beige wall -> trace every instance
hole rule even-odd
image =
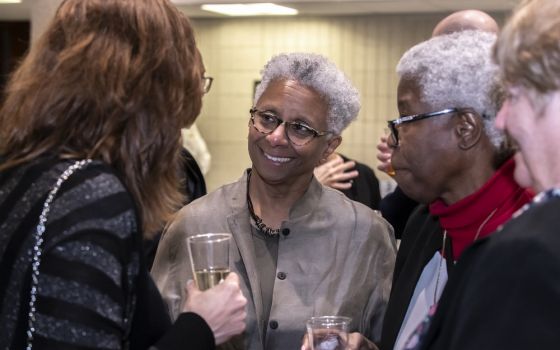
[[[207,143],[212,156],[211,170],[206,176],[208,189],[213,190],[223,184],[236,180],[245,168],[250,166],[246,140],[249,111],[251,106],[254,81],[259,79],[259,71],[271,56],[280,52],[303,51],[320,53],[329,57],[349,76],[361,93],[362,108],[357,120],[343,133],[343,142],[339,149],[341,153],[367,164],[376,169],[375,146],[386,125],[385,121],[398,115],[395,102],[397,79],[394,68],[400,57],[409,47],[429,37],[435,24],[444,14],[413,14],[407,15],[378,15],[323,17],[240,18],[232,19],[199,19],[193,20],[199,46],[203,55],[208,74],[215,78],[212,90],[204,99],[204,107],[197,124]],[[61,0],[38,0],[32,12],[33,39],[37,38],[44,29]],[[504,14],[493,14],[500,22]],[[385,179],[384,174],[377,174],[380,178]]]
[[[62,0],[34,0],[33,5],[34,6],[30,6],[31,28],[31,38],[32,42],[36,41],[39,37],[45,30],[50,21],[54,16],[55,12]]]
[[[300,51],[315,52],[328,56],[349,76],[359,90],[362,98],[362,108],[357,120],[343,133],[343,142],[338,151],[376,168],[375,147],[379,138],[386,126],[386,120],[395,118],[398,114],[396,107],[396,80],[395,67],[401,55],[412,45],[429,37],[434,26],[443,15],[431,15],[377,15],[353,17],[313,17],[222,19],[201,19],[193,21],[197,34],[198,44],[203,55],[208,74],[215,78],[213,89],[205,98],[203,111],[197,123],[209,147],[212,157],[211,171],[206,175],[209,191],[237,179],[245,168],[250,166],[246,141],[249,110],[252,105],[253,82],[259,79],[260,70],[271,56],[281,52]]]

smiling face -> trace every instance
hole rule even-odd
[[[558,113],[560,109],[560,91],[553,92],[542,105],[533,103],[527,90],[519,86],[509,86],[508,91],[508,97],[495,119],[497,128],[504,130],[514,139],[520,149],[515,155],[516,164],[515,179],[521,186],[531,187],[537,191],[540,191],[560,185],[560,160],[558,154],[558,150],[560,146],[560,138],[557,133],[560,128],[560,119]]]
[[[399,125],[398,129],[399,135],[399,146],[394,148],[391,161],[396,174],[395,179],[403,191],[412,198],[422,203],[430,203],[442,196],[449,191],[455,178],[460,174],[462,167],[461,158],[458,154],[456,144],[453,137],[453,122],[454,114],[446,114]],[[398,88],[398,108],[401,116],[427,113],[455,106],[433,106],[420,100],[421,90],[416,80],[404,78],[400,81]]]
[[[248,149],[253,165],[253,169],[261,179],[270,184],[292,184],[296,183],[307,184],[311,178],[314,168],[320,163],[321,159],[326,158],[334,151],[341,141],[340,136],[329,135],[315,138],[305,145],[301,146],[293,145],[286,136],[284,124],[280,125],[277,129],[267,135],[260,133],[249,123]],[[258,110],[273,114],[285,121],[303,123],[317,130],[323,131],[328,129],[326,120],[327,112],[327,105],[317,92],[292,80],[277,80],[270,83],[257,102],[255,106]]]

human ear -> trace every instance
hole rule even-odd
[[[469,149],[475,146],[480,140],[484,131],[484,128],[482,118],[477,113],[469,112],[460,112],[459,116],[459,120],[455,127],[455,133],[458,138],[458,145],[460,149],[465,150]]]
[[[342,142],[342,138],[340,135],[336,135],[328,140],[328,142],[327,147],[323,153],[322,159],[328,159],[328,158],[338,147],[341,143]]]

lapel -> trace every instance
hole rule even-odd
[[[232,197],[228,199],[233,213],[227,217],[227,221],[234,240],[239,252],[249,283],[248,288],[252,295],[252,301],[254,305],[261,343],[263,338],[262,331],[264,326],[262,317],[263,313],[263,305],[258,270],[251,233],[251,229],[248,209],[246,204],[247,182],[246,171],[244,175],[238,182],[237,186],[232,193]]]

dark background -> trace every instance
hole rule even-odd
[[[0,90],[3,94],[5,85],[10,74],[17,64],[27,51],[30,43],[30,22],[26,21],[16,22],[5,22],[0,21]]]

